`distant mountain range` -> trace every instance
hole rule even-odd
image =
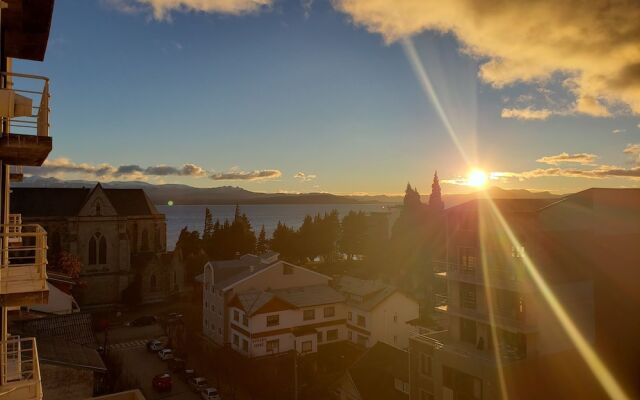
[[[377,203],[398,204],[402,202],[402,196],[372,195],[337,195],[326,193],[307,193],[293,194],[252,192],[239,187],[226,186],[207,188],[198,188],[181,184],[153,184],[137,181],[114,181],[101,184],[106,188],[143,189],[154,204],[166,204],[170,201],[177,205],[236,204],[340,204]],[[75,180],[64,181],[51,177],[47,178],[32,176],[24,178],[23,182],[13,183],[12,186],[23,187],[67,187],[71,188],[86,187],[93,187],[97,182],[93,181]],[[492,198],[558,198],[563,197],[549,192],[531,192],[523,189],[513,190],[502,189],[497,187],[486,188]],[[447,207],[462,203],[478,197],[480,192],[473,193],[444,195],[443,199]],[[422,196],[423,202],[428,202],[428,196]]]

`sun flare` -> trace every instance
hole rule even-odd
[[[485,186],[487,182],[488,178],[486,173],[484,171],[477,169],[471,170],[467,178],[467,184],[470,186],[476,187],[480,188]]]

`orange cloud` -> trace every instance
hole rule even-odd
[[[613,2],[606,0],[592,0],[587,5],[581,0],[556,1],[552,0],[529,1],[451,0],[333,0],[334,7],[348,15],[355,24],[382,35],[387,42],[393,42],[401,38],[429,30],[452,34],[464,45],[464,51],[483,60],[479,72],[480,79],[498,88],[521,82],[534,84],[543,83],[559,75],[565,78],[565,89],[576,98],[571,111],[601,117],[627,111],[640,115],[640,8],[635,0],[624,0]]]

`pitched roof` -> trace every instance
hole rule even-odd
[[[84,188],[31,188],[17,187],[11,189],[11,213],[20,213],[26,217],[76,217],[94,189]],[[159,214],[142,189],[102,189],[120,217],[122,216],[155,215]]]
[[[263,306],[274,300],[278,300],[292,308],[301,308],[319,305],[332,304],[344,301],[344,297],[334,289],[326,285],[312,285],[307,286],[283,289],[260,291],[262,290],[253,290],[237,294],[234,301],[237,301],[241,307],[247,314],[252,315],[259,313]]]
[[[342,276],[335,280],[335,288],[344,294],[348,303],[364,310],[371,310],[398,290],[395,287],[378,281],[365,280],[349,276]]]
[[[395,389],[395,379],[397,378],[405,383],[409,383],[409,359],[408,352],[398,349],[382,342],[378,342],[366,352],[347,370],[362,399],[367,400],[374,400],[378,399],[383,400],[408,399],[408,395]]]
[[[39,339],[42,337],[58,337],[77,344],[93,346],[97,343],[92,328],[92,323],[91,314],[87,313],[72,313],[74,314],[59,315],[25,321],[21,322],[21,327],[24,334],[37,337]]]
[[[297,307],[305,307],[336,303],[344,301],[344,296],[333,288],[327,285],[319,284],[321,285],[315,285],[282,289],[272,290],[270,292],[279,298]]]
[[[98,353],[95,349],[68,341],[60,337],[41,337],[37,339],[38,353],[38,357],[42,362],[46,363],[69,366],[103,372],[107,372],[107,369]]]

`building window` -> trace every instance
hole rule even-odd
[[[233,334],[233,343],[235,346],[239,346],[239,336],[237,334]]]
[[[267,319],[267,327],[278,326],[279,324],[279,315],[277,314],[275,315],[270,315],[266,317]]]
[[[96,232],[90,239],[89,244],[89,260],[88,265],[94,265],[98,264],[101,265],[106,264],[107,252],[107,246],[106,239],[100,232]]]
[[[279,351],[279,339],[274,339],[276,340],[268,340],[266,343],[266,351],[270,353],[278,353]]]
[[[244,352],[248,352],[248,341],[244,339],[242,341],[242,349]]]
[[[476,345],[476,321],[466,319],[461,317],[460,322],[460,334],[461,340]]]
[[[150,278],[150,291],[153,292],[157,291],[157,280],[155,274],[152,274]]]
[[[246,314],[245,313],[242,317],[242,323],[244,326],[248,326],[248,318]]]
[[[149,235],[147,230],[146,228],[142,230],[141,239],[141,251],[145,252],[149,250]]]
[[[339,339],[338,338],[338,330],[336,329],[332,330],[328,330],[326,333],[327,339],[327,341],[331,341]]]
[[[475,285],[461,282],[459,287],[460,299],[460,303],[462,307],[470,309],[476,309],[476,289]]]
[[[335,315],[335,307],[333,306],[327,306],[329,307],[324,307],[323,314],[324,314],[324,318],[328,318],[336,316]]]
[[[357,320],[357,324],[358,326],[365,327],[366,323],[365,317],[361,315],[358,315]]]
[[[239,322],[239,314],[238,310],[234,310],[233,313],[233,320],[237,322]]]
[[[306,321],[315,319],[315,309],[310,309],[308,310],[304,310],[303,313],[303,320]]]
[[[462,272],[471,273],[475,273],[476,263],[477,265],[477,260],[475,252],[475,249],[467,247],[459,247],[459,264]]]
[[[424,353],[420,353],[419,366],[420,373],[425,376],[432,376],[432,362],[431,357]]]
[[[317,335],[317,339],[318,343],[321,343],[323,340],[323,333],[322,331],[318,331]]]
[[[312,351],[312,341],[303,341],[301,345],[301,352],[303,353],[307,353]]]

